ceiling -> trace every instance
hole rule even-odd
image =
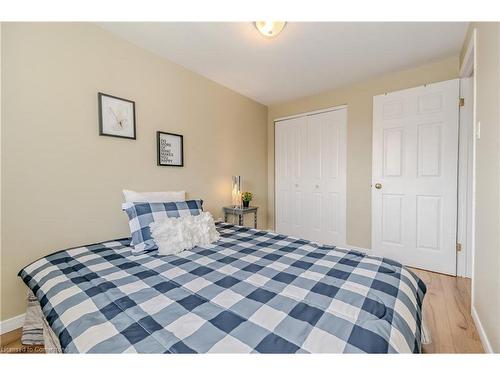
[[[115,23],[98,23],[101,27],[131,42],[261,103],[268,105],[314,94],[397,70],[408,68],[443,58],[459,54],[468,26],[465,22],[378,23],[344,22],[289,22],[282,33],[274,38],[268,39],[259,34],[252,22],[119,22]]]

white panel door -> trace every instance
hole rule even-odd
[[[346,116],[347,110],[343,109],[276,122],[275,127],[276,230],[281,233],[326,244],[345,245],[346,229]]]
[[[392,258],[406,265],[456,275],[457,177],[458,155],[458,116],[459,80],[457,79],[381,95],[374,97],[373,108],[373,160],[372,183],[372,248],[376,255]]]
[[[320,243],[341,246],[345,246],[346,238],[346,132],[347,112],[346,108],[334,111],[307,116],[308,150],[307,154],[308,159],[306,176],[310,202],[309,207],[311,211],[309,224],[310,228],[309,238]]]
[[[295,118],[277,123],[275,129],[275,136],[276,140],[275,147],[276,199],[276,227],[279,232],[294,236],[301,237],[307,236],[306,203],[306,198],[304,179],[303,174],[306,168],[306,158],[305,154],[307,145],[306,122],[306,118]]]

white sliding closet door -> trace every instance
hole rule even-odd
[[[373,97],[373,155],[372,198],[372,248],[376,255],[392,258],[406,265],[448,274],[456,275],[457,178],[458,142],[459,81],[456,79]]]
[[[346,132],[347,110],[343,108],[337,110],[304,116],[287,120],[277,121],[275,126],[276,200],[276,230],[282,233],[327,244],[345,245],[346,229]]]

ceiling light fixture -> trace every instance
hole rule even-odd
[[[286,24],[286,22],[261,21],[256,21],[258,22],[254,22],[255,26],[261,34],[267,37],[274,37],[276,36],[282,31]]]

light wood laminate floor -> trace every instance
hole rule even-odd
[[[425,283],[428,289],[424,302],[424,318],[431,334],[431,343],[423,346],[423,353],[480,353],[484,352],[473,321],[471,315],[470,279],[449,276],[417,269],[412,269]],[[43,353],[43,347],[22,345],[20,340],[21,330],[17,330],[0,336],[0,352],[7,353]]]
[[[423,353],[484,353],[476,328],[471,315],[471,288],[470,279],[445,275],[417,269],[412,269],[424,282],[427,287],[427,293],[424,299],[424,319],[431,335],[431,343],[423,346]]]

